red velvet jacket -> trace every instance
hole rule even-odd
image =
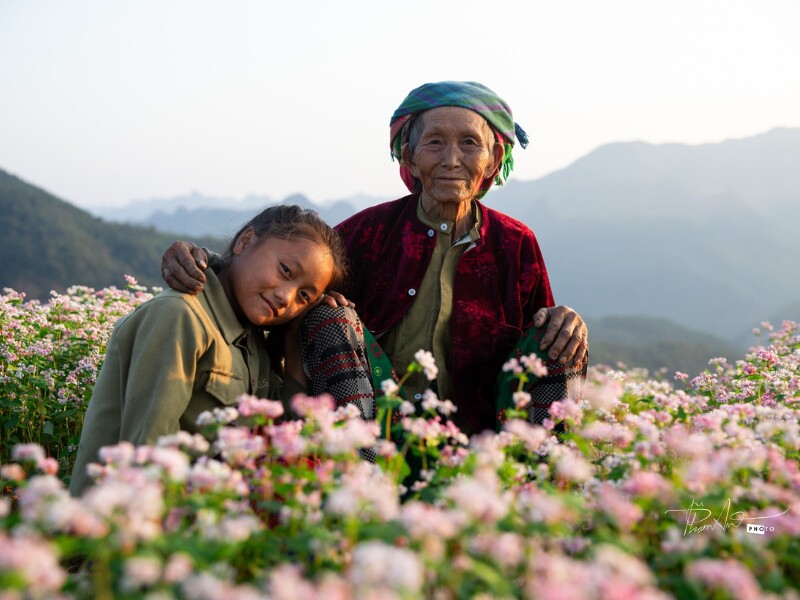
[[[525,329],[532,326],[533,315],[539,308],[553,306],[554,302],[544,262],[534,235],[524,224],[479,203],[481,214],[480,239],[464,253],[457,266],[453,292],[451,372],[460,419],[471,433],[493,428],[495,423],[495,381],[502,365]],[[436,243],[436,233],[416,217],[417,195],[406,197],[363,210],[335,227],[343,238],[351,263],[352,277],[345,295],[355,302],[357,311],[366,325],[377,335],[387,331],[410,309],[428,266]],[[402,373],[407,365],[394,365]]]

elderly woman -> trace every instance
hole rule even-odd
[[[358,308],[358,314],[381,345],[364,341],[360,322],[352,309],[320,305],[305,318],[303,357],[309,364],[336,363],[330,377],[347,383],[339,401],[360,401],[368,416],[369,361],[374,370],[384,351],[393,366],[404,370],[419,348],[432,351],[440,372],[431,385],[421,376],[409,379],[403,389],[410,400],[419,399],[427,386],[457,404],[456,422],[469,434],[495,426],[510,398],[499,377],[503,363],[513,354],[548,351],[550,375],[530,390],[540,408],[564,396],[567,386],[585,370],[588,348],[586,324],[573,309],[555,306],[545,266],[534,234],[527,226],[482,204],[481,199],[494,182],[502,186],[513,166],[512,151],[516,137],[524,148],[528,144],[524,131],[515,123],[509,106],[486,86],[471,82],[428,83],[411,91],[390,119],[390,144],[393,156],[399,160],[401,177],[412,194],[361,211],[336,227],[345,243],[353,276],[343,293]],[[165,256],[165,280],[179,291],[196,288],[205,278],[195,263],[205,264],[204,251],[176,241]],[[329,381],[319,384],[332,389]]]

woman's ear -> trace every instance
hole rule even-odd
[[[498,172],[503,159],[505,150],[503,144],[496,140],[492,148],[493,159],[487,166],[485,173],[485,178],[494,177]]]
[[[419,178],[418,170],[413,162],[411,154],[409,151],[409,143],[404,143],[401,147],[401,158],[402,164],[406,166],[415,178]]]
[[[253,227],[249,227],[242,232],[238,237],[234,245],[232,253],[237,256],[243,252],[247,248],[254,244],[258,237]]]

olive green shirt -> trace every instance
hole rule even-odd
[[[428,267],[410,310],[379,341],[398,374],[402,376],[413,359],[416,352],[421,349],[431,351],[438,367],[438,376],[434,386],[421,374],[413,374],[404,385],[406,396],[410,401],[419,401],[427,388],[432,387],[441,399],[453,399],[453,385],[450,370],[450,361],[452,341],[451,327],[454,283],[457,265],[462,255],[479,237],[480,213],[474,201],[471,207],[471,227],[467,234],[454,241],[452,237],[454,222],[433,219],[425,213],[419,200],[417,206],[417,217],[429,227],[428,236],[437,236],[437,243]]]
[[[288,399],[292,394],[306,391],[290,378],[285,384],[273,369],[266,348],[264,332],[254,327],[244,327],[234,312],[216,275],[208,269],[207,283],[202,293],[196,295],[182,294],[168,288],[117,322],[108,346],[106,356],[86,412],[70,488],[71,493],[77,496],[90,482],[85,470],[89,463],[98,461],[98,452],[101,447],[127,441],[137,445],[154,443],[161,436],[183,430],[193,433],[199,431],[195,421],[201,412],[233,405],[239,395],[246,393],[261,397]]]

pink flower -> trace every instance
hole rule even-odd
[[[557,459],[555,466],[556,475],[561,479],[576,483],[584,483],[593,476],[593,468],[584,458],[573,451],[563,451]]]
[[[622,531],[630,531],[632,527],[644,517],[643,509],[629,500],[611,484],[607,482],[603,482],[598,486],[596,501],[596,509],[606,513],[613,519]]]
[[[38,462],[37,468],[44,473],[50,475],[56,475],[58,471],[59,467],[58,461],[52,457],[48,457]]]
[[[56,552],[48,543],[28,533],[9,537],[4,531],[0,531],[0,575],[7,574],[13,574],[13,579],[21,579],[24,587],[24,597],[48,597],[61,588],[68,576],[60,566]],[[17,596],[9,594],[12,598]]]
[[[532,354],[528,356],[522,356],[520,359],[520,363],[531,373],[537,378],[541,378],[547,376],[548,370],[544,362],[535,354]]]
[[[247,394],[244,394],[238,397],[238,410],[241,415],[246,417],[256,415],[262,415],[270,419],[276,419],[284,414],[284,408],[282,402],[271,400],[258,398]]]
[[[19,461],[30,461],[38,464],[46,458],[43,448],[37,444],[17,444],[12,451],[12,459]]]
[[[581,389],[582,397],[587,402],[596,410],[600,410],[613,411],[620,404],[620,400],[623,390],[621,384],[613,379],[609,378],[603,378],[586,383]]]
[[[761,589],[753,576],[747,568],[738,561],[731,559],[699,559],[693,563],[688,565],[686,569],[687,577],[700,581],[712,589],[726,590],[735,600],[757,600],[763,597]]]
[[[510,506],[508,494],[499,490],[499,482],[494,474],[480,477],[466,477],[456,480],[442,495],[453,502],[456,509],[462,511],[475,520],[488,524],[497,522],[509,512]]]
[[[190,575],[193,569],[193,559],[187,554],[179,552],[171,555],[163,571],[163,578],[166,583],[177,583],[182,581]]]
[[[568,421],[579,422],[583,416],[583,411],[580,409],[575,401],[571,399],[565,399],[563,400],[552,403],[549,410],[550,415],[555,419],[562,419]]]
[[[215,447],[228,462],[234,465],[241,466],[251,465],[254,460],[265,453],[266,445],[264,438],[259,435],[254,435],[247,427],[225,427],[219,430]]]
[[[504,424],[504,429],[522,441],[527,451],[531,453],[536,453],[541,449],[542,445],[551,435],[549,431],[539,426],[534,426],[520,419],[512,419]]]
[[[630,495],[649,498],[660,498],[667,501],[673,494],[673,487],[666,479],[657,473],[650,471],[641,470],[633,473],[623,484],[623,490]]]
[[[13,463],[0,466],[0,476],[4,479],[20,482],[26,479],[26,471],[18,464]]]
[[[119,466],[128,466],[133,462],[136,451],[134,445],[129,442],[123,441],[116,445],[103,447],[98,452],[99,457],[105,464]]]
[[[581,430],[581,435],[587,439],[600,443],[607,442],[618,448],[628,448],[635,438],[635,433],[625,426],[618,423],[609,423],[596,421],[589,424]]]
[[[278,455],[291,459],[296,458],[304,454],[307,448],[307,440],[300,435],[303,425],[303,421],[292,421],[269,427],[268,432],[272,447],[277,451]]]
[[[327,427],[321,432],[322,442],[326,452],[331,455],[337,455],[349,453],[357,449],[370,447],[374,445],[381,429],[375,421],[365,421],[361,419],[352,419],[337,427]]]
[[[333,412],[335,404],[333,398],[327,394],[323,394],[318,397],[313,397],[302,394],[296,394],[291,400],[292,407],[297,414],[303,417],[312,417]]]

